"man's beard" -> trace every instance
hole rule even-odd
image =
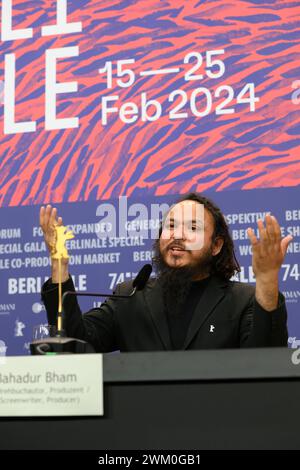
[[[212,250],[210,246],[203,254],[201,258],[197,264],[189,265],[176,268],[170,267],[165,261],[159,249],[159,240],[155,245],[155,256],[153,262],[159,282],[162,285],[164,305],[170,315],[176,316],[181,314],[183,306],[189,294],[192,283],[195,278],[200,276],[207,277],[210,273],[213,260]]]

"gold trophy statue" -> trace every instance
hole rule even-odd
[[[62,262],[62,258],[68,259],[69,257],[67,249],[64,243],[69,239],[75,238],[73,232],[69,230],[65,226],[61,225],[55,225],[55,243],[51,247],[51,258],[57,260],[58,260],[58,275],[59,279],[58,284],[58,305],[57,328],[57,335],[62,336],[63,329],[62,320],[62,275],[61,277],[62,268],[61,264]]]

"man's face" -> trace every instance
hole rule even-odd
[[[193,267],[198,265],[201,271],[201,264],[206,267],[209,260],[221,250],[224,241],[220,239],[213,243],[212,238],[214,231],[214,221],[213,217],[209,211],[204,209],[203,205],[195,201],[182,201],[171,208],[164,222],[161,236],[159,242],[159,250],[164,261],[168,266],[172,268]]]

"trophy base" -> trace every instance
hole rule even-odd
[[[66,337],[52,337],[33,341],[30,346],[31,355],[72,354],[78,354],[95,353],[94,348],[88,343],[82,340]]]

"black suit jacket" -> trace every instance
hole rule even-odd
[[[222,280],[217,277],[212,276],[200,300],[197,305],[182,349],[207,349],[253,347],[286,346],[288,336],[286,324],[287,316],[284,297],[280,294],[277,309],[271,312],[266,311],[255,301],[255,289],[252,285],[236,282]],[[158,280],[150,279],[143,290],[136,292],[134,296],[129,299],[110,299],[101,304],[100,308],[93,309],[82,316],[78,303],[74,296],[67,297],[65,304],[66,319],[64,324],[67,335],[85,340],[92,344],[97,352],[108,352],[116,350],[124,351],[149,351],[168,350],[172,349],[168,326],[163,304],[162,289]],[[56,324],[58,286],[49,280],[43,285],[42,296],[46,309],[49,324]],[[132,281],[117,285],[115,294],[129,294],[132,290]],[[75,290],[71,278],[63,284],[63,292],[67,290]]]

